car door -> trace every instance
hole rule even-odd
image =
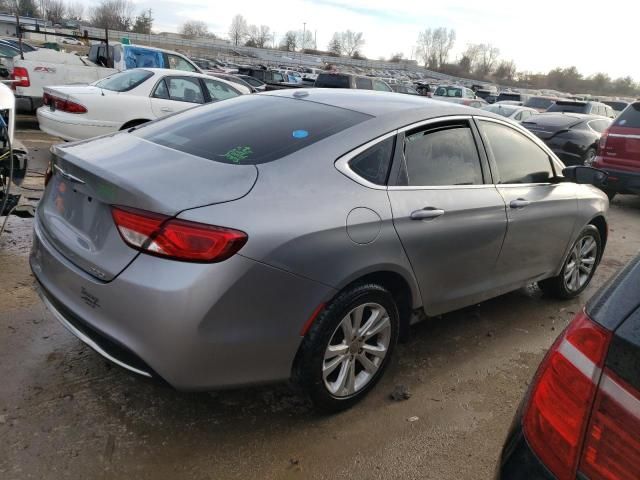
[[[182,76],[166,76],[156,85],[152,93],[151,99],[151,107],[154,115],[158,118],[196,106],[194,105],[204,103],[205,96],[198,77]]]
[[[504,202],[491,180],[484,153],[479,147],[469,118],[457,117],[448,121],[437,120],[419,128],[410,129],[401,134],[398,141],[402,143],[400,158],[395,159],[399,173],[395,182],[388,189],[396,230],[416,275],[427,314],[434,315],[453,310],[492,297],[493,272],[505,234],[507,221]]]
[[[497,189],[503,197],[507,208],[508,225],[507,232],[498,262],[496,272],[502,284],[515,287],[544,278],[556,271],[562,261],[575,227],[577,216],[577,192],[575,183],[554,182],[557,168],[548,153],[533,138],[526,135],[519,129],[504,122],[475,117],[491,164]]]

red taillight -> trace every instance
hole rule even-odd
[[[30,87],[30,83],[29,74],[27,69],[22,67],[14,67],[11,75],[11,79],[16,81],[12,82],[12,87]]]
[[[604,156],[608,138],[609,134],[609,130],[608,129],[603,132],[599,141],[597,155],[600,156]]]
[[[581,445],[610,339],[611,333],[596,324],[584,313],[580,313],[553,345],[539,369],[533,385],[524,416],[523,425],[525,435],[531,447],[541,460],[559,480],[575,479]]]
[[[122,238],[129,246],[146,253],[178,260],[196,262],[219,262],[227,259],[239,251],[244,245],[249,237],[243,232],[226,228],[172,218],[167,216],[140,210],[121,207],[112,207],[112,216]]]
[[[48,106],[53,105],[55,110],[63,111],[69,113],[87,113],[86,107],[80,104],[67,99],[63,99],[52,95],[47,93],[43,94],[43,104]]]
[[[640,393],[609,370],[605,369],[598,394],[595,402],[590,424],[587,432],[579,470],[591,480],[635,480],[640,479]]]

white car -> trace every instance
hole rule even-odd
[[[252,92],[246,87],[199,73],[162,69],[145,68],[128,70],[114,74],[89,85],[72,85],[45,87],[43,99],[44,105],[36,111],[40,129],[46,133],[70,141],[82,140],[128,128],[184,110],[200,104],[223,100]]]
[[[538,111],[532,108],[500,102],[501,103],[496,103],[483,107],[482,110],[488,111],[500,115],[516,122],[522,122],[530,117],[539,113]]]
[[[80,40],[73,38],[67,37],[63,37],[61,41],[61,43],[65,44],[76,45],[84,45]]]

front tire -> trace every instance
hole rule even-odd
[[[572,246],[559,275],[542,281],[538,282],[539,287],[547,294],[558,299],[568,299],[576,297],[587,288],[594,274],[602,255],[602,242],[598,229],[592,225],[587,225],[582,231]]]
[[[352,287],[339,294],[320,314],[304,339],[293,371],[293,380],[305,390],[317,408],[329,412],[335,412],[347,409],[357,403],[372,389],[382,376],[390,360],[397,342],[399,329],[399,315],[397,306],[390,292],[378,284],[364,284]]]

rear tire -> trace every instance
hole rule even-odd
[[[538,282],[539,287],[549,296],[560,299],[568,299],[576,297],[587,288],[596,270],[602,255],[602,242],[598,229],[592,225],[587,225],[582,231],[572,246],[559,275],[542,281]]]
[[[399,315],[397,306],[390,292],[382,286],[375,284],[364,284],[352,287],[342,292],[322,311],[303,340],[293,371],[293,381],[304,389],[318,409],[328,412],[336,412],[347,409],[362,400],[381,378],[392,356],[398,338],[399,326]]]
[[[587,151],[583,157],[583,164],[586,166],[592,167],[594,162],[597,155],[597,152],[595,148],[591,147]]]

